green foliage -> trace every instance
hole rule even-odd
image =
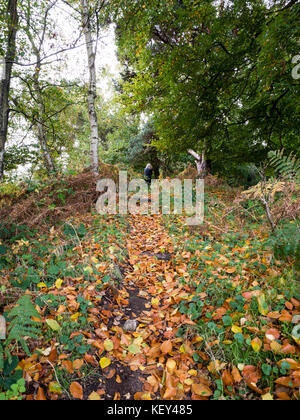
[[[2,371],[0,371],[0,390],[9,390],[13,384],[14,384],[19,380],[22,378],[23,373],[21,369],[16,369],[18,365],[20,359],[16,356],[12,356],[10,361],[7,359],[4,360],[4,363]]]
[[[24,294],[17,302],[13,308],[7,315],[8,326],[7,331],[7,338],[0,345],[0,387],[8,390],[6,394],[0,394],[0,398],[17,397],[20,392],[21,387],[19,387],[20,383],[15,384],[14,381],[20,379],[18,371],[12,374],[18,363],[18,358],[12,355],[12,346],[20,345],[28,356],[30,352],[26,342],[27,338],[38,338],[40,334],[40,325],[37,321],[33,321],[31,317],[40,318],[39,314],[36,310],[31,301],[30,296]]]
[[[24,294],[17,302],[13,309],[8,313],[7,318],[9,323],[7,333],[7,338],[2,345],[0,343],[0,371],[4,366],[4,353],[10,362],[12,359],[9,346],[13,343],[21,345],[26,354],[30,354],[29,350],[24,337],[38,338],[40,333],[40,326],[38,322],[32,320],[32,317],[39,318],[41,317],[33,305],[30,296]]]
[[[20,400],[22,399],[22,395],[21,394],[25,392],[25,381],[23,378],[19,378],[17,382],[11,385],[10,389],[9,389],[5,392],[1,392],[0,395],[0,401],[7,400]]]
[[[129,112],[145,112],[153,117],[158,138],[154,143],[161,150],[172,154],[192,148],[197,150],[206,149],[208,157],[214,162],[228,161],[230,170],[232,164],[262,161],[269,150],[282,144],[290,150],[296,150],[299,143],[299,126],[296,122],[299,116],[299,86],[291,76],[291,59],[296,51],[296,41],[300,31],[295,17],[299,11],[299,4],[294,4],[279,12],[277,3],[237,1],[218,4],[212,1],[200,2],[177,1],[164,3],[157,0],[151,0],[143,8],[138,2],[114,0],[120,11],[116,15],[119,55],[124,67],[122,90],[124,104]],[[287,30],[285,24],[292,35],[288,37],[282,34]]]
[[[291,258],[296,261],[300,261],[300,224],[294,221],[290,222],[283,221],[277,228],[275,232],[271,235],[270,240],[270,244],[274,251],[274,255],[276,259],[285,260]]]
[[[284,156],[284,148],[280,151],[273,151],[269,152],[268,156],[270,160],[270,164],[274,167],[276,172],[283,178],[290,181],[293,180],[300,184],[300,160],[296,158],[296,156],[292,153],[288,156]]]

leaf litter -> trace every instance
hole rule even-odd
[[[132,215],[128,217],[129,231],[112,216],[104,222],[113,227],[102,240],[90,239],[73,248],[77,253],[72,265],[84,263],[84,275],[77,278],[57,278],[52,287],[42,286],[39,295],[63,297],[62,303],[54,309],[46,305],[36,307],[43,318],[42,323],[51,333],[47,343],[39,342],[32,356],[21,358],[19,366],[23,371],[27,384],[27,399],[41,400],[67,398],[96,400],[101,399],[171,400],[176,399],[200,400],[229,398],[256,399],[277,399],[286,400],[298,398],[300,379],[299,346],[289,330],[299,312],[299,299],[276,294],[272,296],[272,286],[263,287],[261,279],[263,266],[263,280],[280,277],[282,266],[270,267],[267,252],[257,245],[265,236],[258,230],[256,241],[251,242],[248,237],[238,236],[226,242],[209,228],[205,238],[185,230],[183,221],[179,218],[170,222],[177,225],[178,233],[172,234],[161,215],[148,216]],[[66,317],[73,326],[73,330],[62,339],[64,321]],[[223,300],[214,298],[214,289],[225,285]],[[116,225],[124,234],[123,243],[115,234]],[[134,321],[135,328],[123,328],[127,321]],[[84,222],[93,225],[93,216]],[[246,351],[247,355],[244,361],[240,355]],[[122,253],[122,247],[126,248],[126,258]],[[66,343],[75,342],[73,347]]]

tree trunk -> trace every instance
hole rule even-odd
[[[197,169],[197,173],[200,179],[201,178],[205,178],[206,174],[207,176],[207,171],[208,167],[206,157],[205,150],[203,151],[201,155],[200,155],[193,150],[189,148],[188,153],[190,154],[195,158],[195,162]]]
[[[11,77],[13,63],[16,53],[16,36],[18,28],[17,0],[8,0],[7,12],[8,22],[8,35],[6,56],[3,61],[3,71],[1,75],[0,86],[0,179],[3,177],[5,145],[7,140],[7,136],[9,115],[9,96]]]
[[[92,32],[91,17],[89,4],[89,0],[81,0],[81,7],[83,30],[84,30],[86,45],[88,59],[89,75],[89,88],[88,93],[87,102],[90,124],[91,133],[90,144],[90,150],[91,164],[93,172],[97,175],[99,174],[99,169],[98,146],[99,142],[98,121],[95,104],[97,96],[96,77],[96,69],[95,65],[96,53],[96,49],[93,45]]]
[[[45,117],[45,111],[41,91],[39,79],[40,65],[41,67],[39,54],[36,54],[38,62],[33,79],[34,89],[35,87],[36,98],[38,103],[39,115],[37,123],[37,130],[39,143],[42,151],[44,162],[49,176],[55,174],[57,171],[48,145],[47,138],[46,128],[44,124]]]
[[[43,42],[45,34],[46,28],[46,23],[45,23],[39,46],[37,46],[30,30],[31,17],[29,8],[26,16],[27,20],[28,30],[26,31],[28,38],[30,42],[36,59],[36,63],[35,70],[33,77],[33,84],[35,96],[34,100],[37,102],[38,111],[38,117],[36,123],[38,140],[42,151],[44,163],[47,170],[49,176],[54,174],[57,172],[53,158],[49,149],[47,138],[47,130],[45,124],[45,111],[44,100],[42,95],[42,91],[39,78],[42,65],[41,60],[41,56],[40,52]],[[45,20],[47,17],[45,15]]]

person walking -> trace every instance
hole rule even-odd
[[[144,171],[144,178],[148,185],[150,186],[151,184],[152,175],[153,171],[152,165],[149,162],[146,167]]]

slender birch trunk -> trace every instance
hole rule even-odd
[[[88,91],[87,102],[90,124],[91,135],[90,142],[90,150],[91,166],[94,174],[99,175],[99,169],[98,146],[99,142],[98,121],[95,104],[97,96],[96,77],[96,68],[95,64],[96,54],[96,48],[93,43],[91,19],[89,0],[81,0],[81,7],[82,21],[83,29],[85,37],[88,60],[89,74],[89,87]]]
[[[36,98],[38,102],[39,115],[37,123],[37,127],[38,139],[42,152],[44,161],[48,174],[49,175],[57,173],[54,161],[48,146],[46,128],[44,124],[45,116],[45,112],[41,90],[39,79],[40,66],[39,55],[38,58],[38,63],[35,72],[33,80],[34,88],[35,88]]]
[[[7,139],[9,112],[9,95],[11,78],[13,63],[16,53],[16,36],[18,28],[17,0],[8,0],[7,12],[8,20],[8,38],[6,55],[2,63],[3,68],[0,77],[0,179],[3,178],[5,146]]]
[[[45,34],[46,28],[46,23],[45,21],[44,30],[41,39],[39,47],[38,48],[29,29],[27,32],[27,35],[32,47],[34,54],[36,58],[36,63],[35,70],[33,78],[33,83],[34,91],[39,113],[36,124],[37,130],[37,135],[40,146],[42,151],[44,163],[48,173],[48,175],[54,174],[57,172],[53,158],[49,149],[47,138],[47,130],[45,124],[45,113],[44,100],[42,96],[42,92],[39,77],[42,64],[40,51],[42,46]],[[29,27],[30,25],[31,18],[30,14],[30,10],[28,10],[27,17],[27,21]],[[45,20],[48,18],[46,13]]]

